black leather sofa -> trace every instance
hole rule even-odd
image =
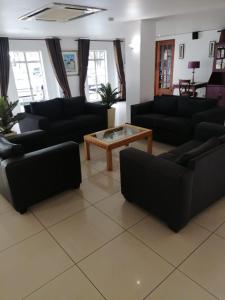
[[[49,197],[69,189],[78,188],[81,182],[81,172],[79,150],[79,145],[74,142],[68,142],[48,147],[48,136],[44,131],[38,130],[37,131],[24,133],[12,138],[8,141],[4,138],[0,136],[0,192],[14,207],[18,212],[22,213],[26,212],[27,208],[32,205]]]
[[[29,105],[25,106],[25,111],[24,118],[19,123],[21,132],[25,132],[40,129],[44,130],[48,133],[49,139],[54,143],[71,140],[77,142],[83,141],[83,136],[89,133],[105,129],[107,128],[107,106],[97,103],[90,103],[86,102],[84,97],[76,97],[71,99],[59,98],[46,101],[32,103]]]
[[[225,108],[217,107],[217,104],[215,100],[210,100],[199,98],[192,98],[177,96],[156,96],[153,101],[151,101],[131,106],[131,124],[151,129],[153,129],[153,136],[154,140],[173,145],[179,145],[184,143],[193,138],[194,130],[197,123],[204,122],[211,122],[220,124],[224,124],[225,116]]]
[[[136,203],[156,215],[169,225],[169,227],[176,232],[185,226],[190,219],[214,202],[225,195],[225,127],[220,125],[208,123],[201,123],[196,127],[194,139],[167,153],[158,156],[150,155],[142,151],[131,148],[129,148],[120,152],[121,184],[121,191],[127,201]]]

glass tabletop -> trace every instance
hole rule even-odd
[[[138,128],[139,127],[130,126],[125,124],[125,125],[120,126],[115,128],[109,129],[95,133],[93,136],[94,137],[98,139],[109,143],[112,142],[123,139],[136,134],[143,132],[144,129]]]

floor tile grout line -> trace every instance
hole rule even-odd
[[[225,224],[225,221],[224,223],[217,227],[214,231],[209,231],[208,229],[208,232],[210,232],[209,236],[203,241],[186,257],[177,267],[178,268],[195,252],[204,244],[214,235],[218,236],[217,235],[216,232],[220,227],[221,226],[224,224]]]
[[[89,201],[88,203],[89,205],[83,208],[82,208],[79,210],[58,221],[53,224],[52,224],[48,226],[45,225],[46,228],[51,228],[61,223],[62,222],[63,222],[72,217],[93,206]],[[39,221],[39,222],[41,221],[37,215],[36,216],[35,212],[32,211],[32,212]],[[87,201],[85,198],[84,200],[87,202]]]
[[[77,267],[88,280],[93,286],[102,296],[105,300],[107,300],[107,299],[104,295],[94,284],[85,272],[81,269],[79,265],[76,265]]]
[[[44,224],[43,224],[39,221],[40,222],[48,233],[56,243],[68,257],[69,257],[73,264],[73,266],[77,266],[80,270],[80,267],[78,266],[78,262],[75,262],[74,260],[69,254],[66,250],[56,239],[51,233],[52,232],[49,232],[47,227],[44,226]],[[94,284],[88,277],[87,274],[86,275],[84,271],[81,272],[84,274],[85,274],[85,276],[93,286],[96,290],[98,290],[101,295],[107,300],[102,294],[99,290]],[[123,233],[122,231],[121,235]]]
[[[72,265],[64,270],[64,271],[58,274],[49,280],[47,281],[36,289],[31,292],[28,294],[22,297],[24,298],[21,299],[25,299],[24,300],[28,298],[30,296],[35,293],[39,290],[46,286],[47,285],[51,282],[55,280],[57,278],[61,276],[65,273],[71,269],[75,267],[74,263],[73,265]]]
[[[210,232],[215,233],[219,228],[225,224],[225,221],[224,221],[214,229],[212,230],[203,225],[200,224],[195,221],[192,222],[197,225],[198,225],[207,230]]]
[[[144,297],[142,300],[146,300],[147,296],[148,297],[156,290],[171,276],[176,270],[177,269],[173,269],[164,279],[159,282],[161,283],[159,283],[145,296]]]
[[[125,230],[122,231],[118,234],[106,242],[100,246],[84,257],[77,261],[76,262],[77,266],[79,264],[90,256],[94,254],[98,251],[105,247],[105,246],[113,241],[122,235],[127,231]]]
[[[20,244],[29,239],[34,237],[42,232],[46,231],[45,230],[45,228],[43,228],[39,231],[34,233],[35,234],[30,235],[27,237],[11,245],[6,248],[0,250],[0,254],[10,249],[11,248],[12,248]]]
[[[209,294],[215,298],[215,299],[220,300],[222,299],[219,298],[210,291],[204,286],[200,284],[200,283],[196,281],[188,275],[181,270],[177,268],[176,270],[180,272],[182,275],[186,277],[200,287],[204,290]]]
[[[176,268],[176,266],[165,258],[155,250],[152,248],[142,240],[135,235],[131,232],[127,230],[126,232],[128,233],[134,238],[140,242],[150,250],[153,252],[165,262],[171,266],[171,267]]]

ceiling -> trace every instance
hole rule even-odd
[[[217,17],[216,12],[224,11],[225,16],[225,0],[138,0],[63,0],[57,2],[63,2],[71,4],[85,5],[104,8],[108,11],[91,16],[82,19],[78,19],[67,23],[58,23],[37,21],[33,20],[27,21],[22,21],[18,20],[19,17],[31,11],[39,8],[54,1],[40,0],[0,0],[0,34],[8,36],[30,36],[34,37],[53,36],[83,36],[107,36],[111,33],[111,39],[115,33],[117,35],[122,29],[122,23],[120,22],[154,18],[165,18],[171,16],[189,14],[196,13],[200,12],[204,14],[204,12],[209,13],[216,21]],[[109,22],[108,17],[113,17],[115,21]]]

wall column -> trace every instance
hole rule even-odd
[[[126,100],[127,104],[127,122],[131,121],[130,120],[130,105],[151,100],[153,99],[154,93],[154,83],[155,61],[155,40],[156,30],[155,21],[147,20],[139,21],[131,22],[127,24],[126,33],[126,47],[125,52],[126,60],[125,58],[126,66],[126,74],[127,96]]]

